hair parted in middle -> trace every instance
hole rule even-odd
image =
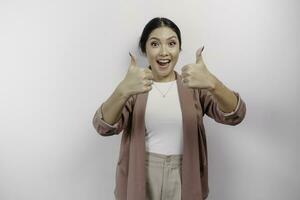
[[[139,45],[140,50],[141,48],[142,53],[146,54],[146,43],[149,37],[149,36],[154,29],[161,27],[168,27],[172,29],[177,35],[179,42],[179,49],[181,52],[181,34],[180,30],[176,24],[169,19],[162,17],[157,17],[152,19],[146,24],[146,25],[143,30],[142,34],[140,38]]]

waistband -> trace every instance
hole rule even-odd
[[[168,155],[160,154],[152,152],[146,152],[146,154],[145,158],[146,164],[154,164],[162,166],[164,165],[181,166],[182,162],[182,155]]]

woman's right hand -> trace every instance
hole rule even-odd
[[[146,68],[143,69],[137,65],[135,57],[129,53],[131,57],[131,62],[126,75],[124,79],[121,83],[120,85],[121,87],[122,93],[129,97],[130,96],[135,94],[148,92],[152,89],[153,79],[152,71],[150,69]]]

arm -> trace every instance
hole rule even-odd
[[[211,93],[218,103],[218,105],[221,111],[222,111],[225,113],[233,113],[238,104],[238,100],[237,96],[220,81],[215,77],[214,85],[213,89],[210,90]]]
[[[217,98],[221,98],[223,102],[226,101],[222,96],[217,97],[207,90],[203,89],[199,89],[199,96],[201,105],[203,112],[216,121],[216,122],[229,125],[236,125],[240,123],[245,117],[246,111],[246,105],[244,101],[243,101],[240,96],[238,92],[232,91],[237,100],[237,104],[234,110],[230,113],[224,113],[220,108],[221,102],[220,104],[218,99],[217,101]]]
[[[122,85],[120,84],[115,90],[111,96],[99,107],[94,115],[93,120],[93,125],[94,127],[100,135],[107,136],[118,134],[125,128],[127,127],[131,113],[132,113],[134,102],[134,97],[132,96],[128,97],[123,91],[125,91],[121,89]]]
[[[134,57],[130,54],[131,58],[131,62],[126,75],[124,79],[118,86],[110,97],[100,107],[96,112],[93,119],[93,125],[96,130],[100,134],[104,136],[108,136],[118,134],[129,125],[130,125],[133,108],[137,94],[147,92],[153,88],[151,87],[153,76],[151,70],[147,69],[142,69],[138,66]]]
[[[203,112],[216,121],[220,123],[231,125],[237,125],[244,119],[246,111],[246,106],[244,102],[240,97],[238,93],[231,91],[224,85],[211,73],[209,71],[203,60],[202,53],[204,46],[196,51],[196,64],[189,64],[183,67],[182,70],[183,84],[190,88],[194,88],[198,89],[200,101],[202,108]]]

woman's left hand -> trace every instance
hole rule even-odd
[[[203,47],[198,49],[196,53],[196,63],[194,64],[189,64],[182,67],[181,72],[183,85],[188,87],[191,88],[196,88],[212,90],[215,88],[216,82],[216,77],[212,74],[210,73],[205,64],[203,60],[202,54],[204,47],[203,45]]]

